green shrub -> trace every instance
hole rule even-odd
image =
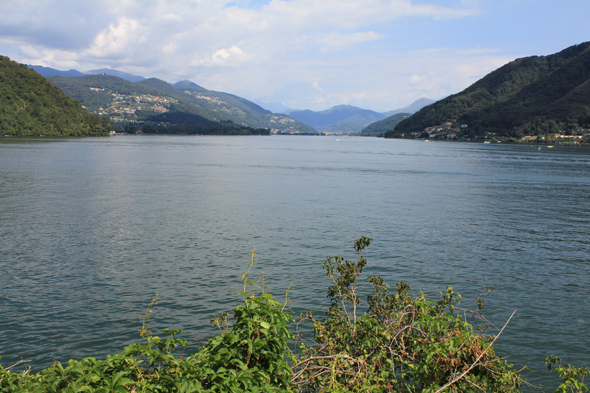
[[[303,391],[342,392],[400,392],[475,391],[518,392],[522,383],[520,376],[492,348],[493,341],[491,337],[476,333],[460,314],[452,313],[460,298],[450,286],[438,302],[429,301],[424,294],[417,296],[409,295],[410,286],[402,281],[396,285],[396,292],[390,295],[388,285],[379,277],[369,277],[366,285],[359,283],[358,279],[367,262],[360,253],[371,243],[371,239],[362,237],[355,242],[355,250],[359,253],[357,262],[348,261],[341,257],[328,258],[324,266],[334,285],[327,290],[331,305],[324,320],[315,318],[311,312],[306,316],[313,323],[316,345],[301,345],[300,359],[295,368],[295,384]],[[368,311],[358,317],[358,306],[361,302],[359,293],[367,284],[373,287],[373,293],[368,298]]]

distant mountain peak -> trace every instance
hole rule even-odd
[[[63,71],[51,68],[38,65],[28,65],[28,67],[34,70],[40,74],[45,77],[56,75],[60,76],[73,77],[80,77],[85,76],[85,74],[73,69],[67,71]]]
[[[352,130],[359,131],[365,126],[375,121],[385,118],[385,116],[377,112],[349,105],[338,105],[329,109],[317,112],[309,110],[295,110],[288,112],[290,117],[316,129],[323,130],[328,128],[331,130],[337,130],[339,127],[346,128],[347,132]]]
[[[85,74],[104,74],[121,78],[131,82],[137,82],[147,79],[142,76],[135,75],[131,74],[121,71],[113,69],[108,69],[104,68],[102,69],[98,69],[87,71],[86,70]]]
[[[392,116],[399,113],[408,113],[412,114],[417,112],[423,108],[436,102],[437,101],[427,98],[423,97],[418,99],[409,105],[402,108],[397,109],[383,113],[387,116]]]
[[[173,84],[173,86],[177,88],[186,87],[194,87],[203,89],[203,87],[198,85],[195,83],[187,79],[180,81]]]

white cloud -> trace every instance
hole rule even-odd
[[[318,42],[320,45],[320,51],[323,52],[346,49],[358,44],[376,40],[383,38],[384,34],[379,34],[373,31],[368,31],[366,32],[358,32],[350,34],[343,34],[338,32],[334,32],[320,36],[319,35]]]
[[[266,4],[251,6],[247,2],[231,2],[223,0],[172,1],[160,0],[135,1],[131,0],[79,1],[24,0],[3,2],[3,11],[0,15],[0,46],[19,48],[17,61],[63,69],[75,68],[81,70],[108,67],[149,77],[156,77],[172,82],[188,78],[207,88],[224,91],[267,102],[280,101],[301,108],[322,109],[326,106],[347,103],[382,110],[403,106],[424,95],[435,98],[457,91],[507,59],[488,48],[439,49],[409,51],[401,44],[407,36],[399,36],[396,26],[401,22],[405,26],[423,21],[430,24],[440,20],[456,20],[479,15],[475,2],[449,7],[432,4],[433,0],[271,0]]]
[[[226,49],[220,49],[215,51],[211,57],[213,64],[220,65],[227,65],[233,63],[239,63],[245,61],[247,61],[248,57],[241,48],[233,44],[230,48]]]
[[[91,48],[87,52],[97,57],[103,56],[108,58],[114,55],[119,56],[126,54],[130,47],[135,46],[140,46],[148,40],[145,33],[141,31],[143,26],[140,26],[139,21],[133,19],[121,18],[116,24],[112,24],[106,29],[97,35]]]

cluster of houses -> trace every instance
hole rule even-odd
[[[213,97],[205,95],[198,93],[194,93],[188,90],[184,91],[184,93],[188,95],[194,96],[194,97],[199,99],[203,99],[218,105],[229,105],[228,103],[222,100],[217,97]]]
[[[111,105],[107,108],[100,107],[97,113],[100,115],[108,115],[115,121],[121,121],[125,119],[126,115],[134,115],[137,110],[147,110],[162,113],[170,111],[166,106],[168,106],[172,103],[178,103],[176,99],[164,97],[156,96],[149,94],[124,95],[115,92],[111,92],[113,99]],[[95,91],[106,91],[102,88],[90,87],[90,90]],[[146,104],[142,106],[136,105],[141,103]]]
[[[584,135],[567,135],[556,133],[550,135],[552,139],[568,139],[574,141],[580,141],[583,139]],[[522,141],[529,142],[540,140],[544,140],[546,138],[543,136],[525,136],[521,138]]]
[[[412,136],[417,137],[421,137],[424,133],[428,134],[429,138],[436,139],[453,139],[457,137],[457,132],[462,131],[468,128],[468,124],[463,124],[459,127],[452,128],[452,122],[447,122],[442,125],[439,125],[425,128],[422,132],[415,132],[411,133]]]
[[[282,134],[286,133],[293,134],[300,134],[300,131],[296,127],[296,121],[291,118],[283,116],[278,116],[274,114],[270,116],[269,122],[272,124],[270,129],[272,134]],[[281,126],[281,128],[272,127],[273,124],[277,124]]]
[[[425,138],[427,133],[428,139],[456,139],[459,131],[465,131],[469,128],[467,124],[463,124],[458,127],[453,127],[453,122],[447,122],[443,124],[435,126],[427,127],[421,132],[412,132],[410,135],[416,138]],[[562,139],[563,141],[568,140],[575,144],[580,143],[585,136],[590,136],[590,133],[582,134],[584,130],[581,129],[577,131],[578,135],[567,135],[559,133],[550,134],[551,139],[556,140]],[[544,140],[545,136],[525,136],[521,138],[521,142],[532,142]],[[484,135],[484,139],[494,138],[496,134],[492,132],[488,132]]]

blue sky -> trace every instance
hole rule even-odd
[[[19,62],[57,68],[83,71],[100,68],[111,68],[146,77],[156,77],[172,83],[188,79],[208,89],[232,93],[257,102],[279,102],[291,108],[321,110],[340,104],[348,104],[379,111],[385,111],[402,107],[421,97],[436,99],[461,91],[477,80],[506,63],[520,57],[552,54],[573,45],[590,40],[590,0],[283,0],[262,1],[246,0],[137,1],[129,0],[2,0],[0,7],[0,52]]]

